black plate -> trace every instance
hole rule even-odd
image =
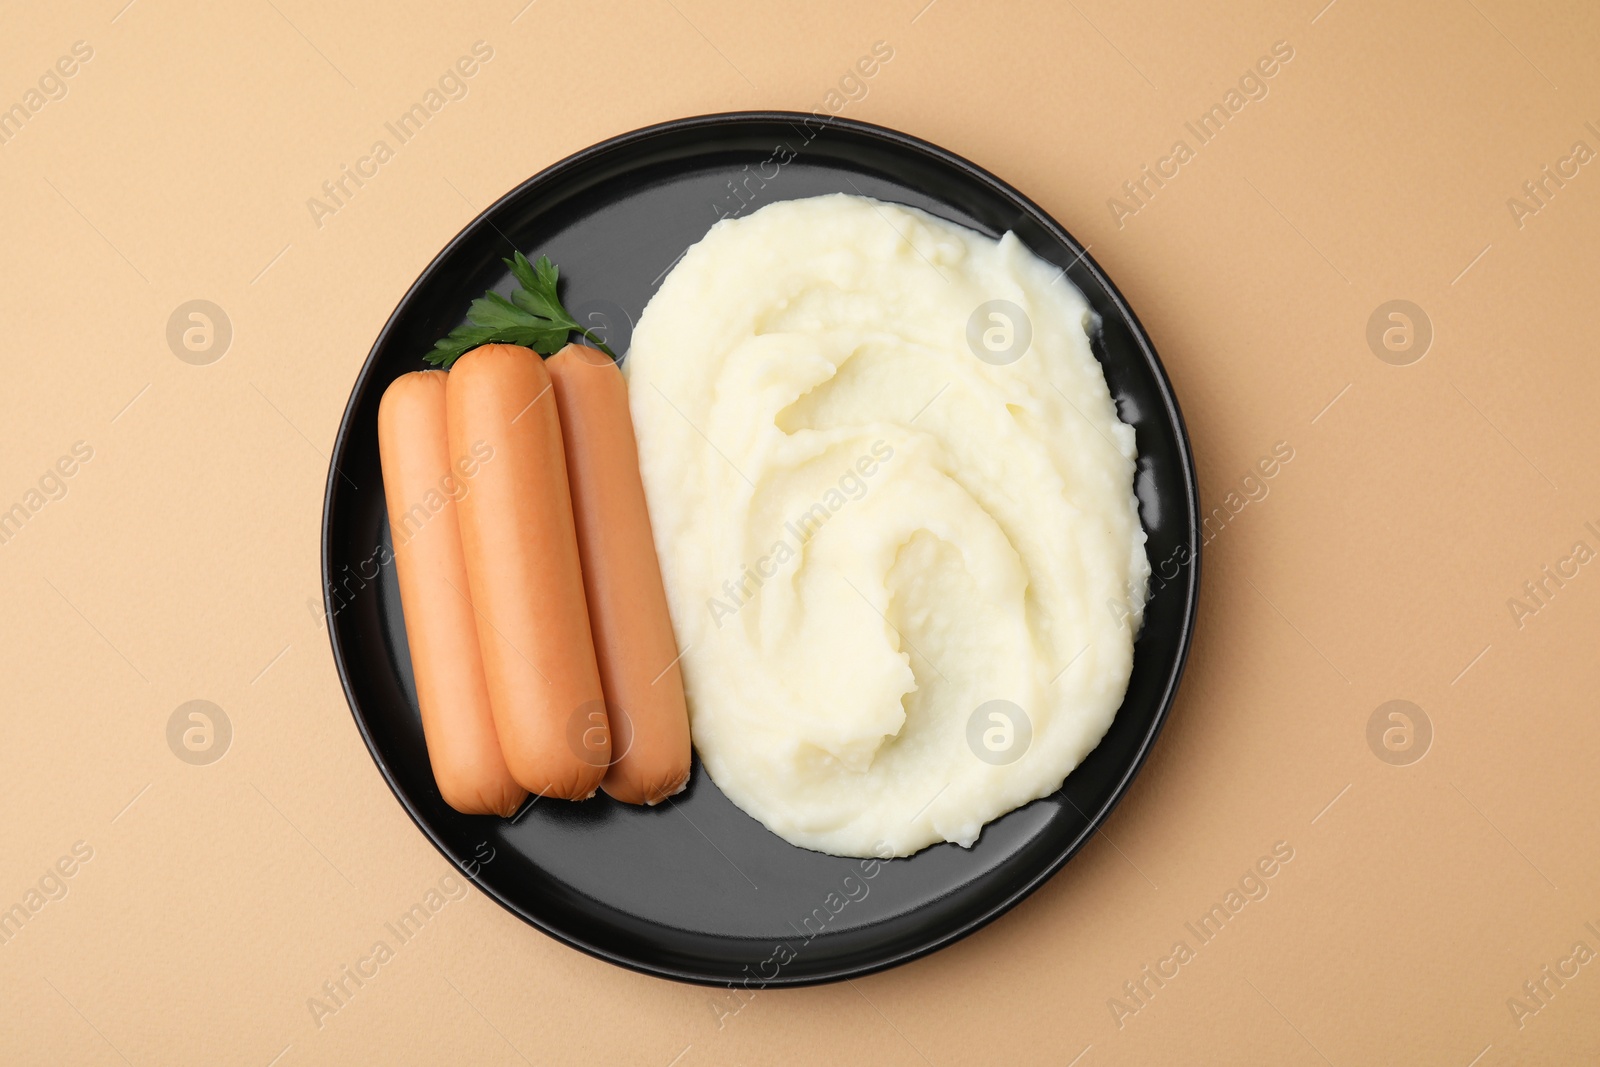
[[[332,457],[324,511],[323,567],[333,653],[357,726],[389,786],[425,835],[490,897],[543,931],[598,957],[657,976],[715,984],[801,985],[860,975],[919,957],[970,933],[1009,909],[1059,869],[1107,816],[1144,760],[1174,699],[1191,636],[1198,596],[1199,510],[1192,456],[1177,404],[1152,345],[1120,294],[1078,243],[1027,198],[967,160],[907,135],[857,122],[785,113],[736,113],[681,120],[629,133],[576,154],[528,180],[473,221],[431,263],[391,314],[354,386]],[[732,805],[697,764],[688,791],[656,809],[627,807],[601,795],[584,803],[540,801],[513,821],[460,815],[442,803],[424,747],[393,569],[377,448],[376,417],[381,393],[396,376],[418,368],[431,342],[462,321],[468,302],[487,288],[510,284],[500,260],[515,248],[549,255],[562,267],[567,304],[581,320],[605,326],[617,350],[667,270],[722,214],[747,213],[769,201],[850,192],[914,206],[995,237],[1011,229],[1038,255],[1064,268],[1104,321],[1094,344],[1122,418],[1136,428],[1139,456],[1136,486],[1152,564],[1167,577],[1154,582],[1126,699],[1105,739],[1058,792],[992,822],[970,851],[948,843],[875,867],[790,846]]]

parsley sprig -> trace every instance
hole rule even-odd
[[[473,301],[467,315],[470,324],[458,326],[445,337],[435,342],[433,349],[423,357],[429,364],[446,369],[469,350],[488,343],[506,343],[526,346],[548,357],[567,345],[570,333],[577,332],[614,360],[618,357],[606,344],[576,321],[562,305],[557,292],[558,268],[544,255],[533,264],[518,250],[513,258],[504,260],[519,285],[508,298],[492,291]]]

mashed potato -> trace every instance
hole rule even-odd
[[[859,197],[836,195],[778,203],[716,226],[682,258],[641,316],[626,363],[642,472],[683,667],[695,744],[712,779],[741,808],[792,844],[844,856],[903,856],[942,840],[971,845],[987,821],[1056,790],[1106,733],[1126,691],[1149,571],[1134,493],[1135,431],[1120,421],[1087,335],[1093,312],[1058,269],[1033,256],[1011,233],[997,241],[917,211]]]

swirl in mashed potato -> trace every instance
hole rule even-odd
[[[645,488],[683,667],[695,744],[711,777],[733,802],[790,843],[838,856],[902,856],[943,840],[970,846],[988,821],[1055,790],[1107,732],[1128,684],[1149,571],[1134,491],[1135,433],[1119,416],[1087,336],[1094,318],[1080,292],[1009,233],[998,241],[915,210],[853,196],[835,195],[775,204],[715,226],[670,273],[638,322],[626,363]]]

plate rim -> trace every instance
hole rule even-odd
[[[1107,821],[1146,762],[1174,706],[1192,647],[1198,616],[1203,543],[1198,482],[1191,439],[1167,371],[1143,325],[1120,290],[1082,243],[1037,203],[1002,178],[947,148],[889,127],[834,115],[822,118],[820,134],[835,126],[931,157],[1019,206],[1034,224],[1078,254],[1073,263],[1085,266],[1115,305],[1153,376],[1181,455],[1186,517],[1192,530],[1182,622],[1177,638],[1177,652],[1167,673],[1156,712],[1137,749],[1104,803],[1089,817],[1084,829],[1053,858],[980,913],[912,947],[870,963],[838,966],[829,971],[757,982],[756,988],[799,988],[878,973],[932,954],[984,928],[1021,903],[1060,871]],[[739,110],[682,117],[633,129],[607,138],[553,162],[511,188],[479,212],[436,253],[397,302],[369,348],[350,391],[330,453],[321,517],[319,559],[326,629],[345,702],[371,759],[407,816],[458,874],[507,912],[560,943],[617,966],[658,978],[714,988],[731,988],[738,983],[668,965],[620,955],[548,923],[477,878],[434,832],[407,796],[358,709],[351,669],[336,634],[331,576],[332,513],[343,475],[337,465],[351,434],[357,399],[370,385],[379,351],[386,346],[406,307],[440,270],[445,260],[498,209],[567,170],[595,158],[666,135],[764,122],[815,125],[817,114],[782,110]]]

